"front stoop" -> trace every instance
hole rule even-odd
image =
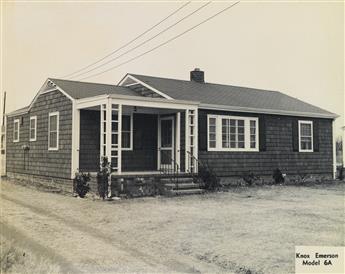
[[[206,191],[205,190],[201,188],[199,184],[195,183],[193,178],[191,177],[179,177],[178,179],[164,178],[161,179],[161,183],[164,184],[166,191],[165,195],[168,196],[178,196],[187,195],[202,194]]]

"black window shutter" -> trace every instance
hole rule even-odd
[[[318,120],[314,120],[313,123],[313,148],[314,152],[319,152],[319,122]]]
[[[264,116],[260,116],[259,119],[259,150],[262,151],[266,151],[266,121]]]
[[[202,151],[206,151],[207,149],[207,142],[208,138],[207,133],[207,115],[199,113],[199,118],[198,131],[199,129],[198,136],[199,134],[198,142],[199,150]]]
[[[299,150],[299,142],[298,125],[298,121],[297,119],[293,119],[292,122],[292,142],[293,150],[294,152],[298,152]]]

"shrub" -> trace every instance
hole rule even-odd
[[[200,178],[203,182],[205,187],[205,189],[213,191],[219,189],[220,185],[219,180],[216,175],[211,168],[207,165],[201,165],[200,164],[198,173]]]
[[[100,197],[104,200],[108,195],[108,182],[110,174],[110,164],[107,157],[105,156],[101,158],[100,170],[97,174],[97,181],[98,193]]]
[[[89,183],[90,179],[90,174],[85,174],[81,172],[81,173],[76,174],[76,176],[73,181],[74,181],[74,188],[79,197],[84,198],[87,193],[88,193],[90,189],[88,181]]]
[[[254,176],[255,175],[251,172],[249,171],[245,173],[244,174],[242,178],[247,184],[248,185],[250,186],[254,184],[257,179],[258,181],[258,177]]]
[[[272,176],[276,184],[284,183],[285,179],[284,181],[284,177],[282,173],[279,168],[276,168],[273,172],[273,176]]]

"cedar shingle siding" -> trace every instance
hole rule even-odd
[[[208,163],[214,169],[218,176],[240,176],[249,171],[254,173],[254,175],[272,175],[273,169],[278,168],[289,175],[304,175],[317,174],[332,175],[332,119],[312,119],[287,116],[250,114],[246,113],[199,110],[199,159]],[[233,115],[244,116],[259,117],[259,123],[263,123],[264,126],[259,125],[261,132],[264,127],[266,131],[260,133],[259,142],[260,148],[260,152],[229,152],[207,151],[207,114]],[[314,125],[314,152],[298,152],[298,135],[293,137],[293,127],[297,127],[297,135],[298,133],[298,120],[312,120]],[[260,142],[265,142],[265,146],[261,147]],[[297,145],[297,151],[293,148]]]
[[[58,91],[54,91],[39,96],[28,113],[11,117],[7,117],[7,171],[15,173],[25,173],[35,175],[65,178],[70,178],[71,174],[71,162],[72,118],[72,101]],[[48,118],[49,112],[59,111],[59,151],[48,151]],[[29,122],[30,116],[37,116],[37,136],[36,141],[29,141]],[[20,134],[19,142],[13,143],[13,119],[20,119]],[[23,145],[28,145],[30,149],[26,153],[22,148]],[[21,119],[24,119],[22,124]]]

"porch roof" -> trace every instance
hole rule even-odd
[[[81,109],[96,106],[105,103],[109,98],[117,100],[114,103],[131,106],[140,106],[150,108],[188,109],[196,109],[200,102],[195,101],[179,100],[175,100],[163,98],[154,98],[141,96],[135,95],[137,96],[131,96],[119,94],[106,94],[90,97],[84,98],[76,100],[76,105],[78,109]]]

